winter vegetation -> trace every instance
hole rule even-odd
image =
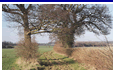
[[[17,42],[15,47],[14,48],[14,44],[10,42],[2,42],[2,48],[7,48],[8,46],[12,47],[13,45],[14,49],[2,49],[2,69],[5,70],[113,70],[113,42],[109,42],[106,37],[106,35],[110,34],[110,30],[112,29],[112,17],[109,11],[109,8],[104,4],[105,5],[99,4],[2,4],[2,12],[4,12],[5,20],[10,22],[14,22],[15,24],[9,26],[10,28],[14,28],[18,29],[19,32],[18,32],[20,39],[18,43]],[[75,41],[77,37],[82,35],[87,31],[88,31],[92,32],[97,35],[104,35],[104,36],[106,40],[105,42],[79,42]],[[48,33],[51,42],[47,44],[41,44],[37,43],[36,38],[35,39],[36,34],[41,34],[43,33]],[[20,37],[24,36],[23,37],[23,38]],[[54,42],[56,43],[51,43]]]

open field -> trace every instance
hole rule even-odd
[[[11,69],[12,66],[11,66],[17,57],[15,55],[14,49],[2,49],[2,70],[7,70]]]
[[[15,49],[2,49],[2,69],[5,70],[10,70],[12,67],[13,62],[14,64],[16,57],[17,59],[15,51],[13,50]],[[52,46],[51,45],[49,49],[49,47],[47,48],[45,47],[44,49],[44,46],[39,46],[39,52],[42,53],[53,50]]]

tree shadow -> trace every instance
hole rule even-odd
[[[48,59],[49,60],[46,62],[42,62],[42,60],[47,60],[47,59],[41,59],[40,64],[41,66],[45,65],[43,66],[48,66],[59,65],[63,65],[72,64],[76,62],[74,60],[64,61],[63,62],[59,61],[55,62],[57,61],[51,62],[48,61],[52,60],[62,60],[67,58],[69,57],[62,57],[64,58],[54,59]]]
[[[52,59],[38,59],[41,60],[56,60],[68,58],[69,57],[62,57],[64,58]]]
[[[67,57],[60,58],[56,59],[46,59],[48,58],[44,59],[39,59],[40,61],[40,65],[43,66],[48,66],[61,65],[65,65],[72,64],[78,61],[72,60],[65,60],[63,59],[69,58],[72,54],[74,50],[75,49],[69,49],[71,48],[63,50],[64,52],[64,53]],[[62,60],[64,61],[59,61]],[[42,61],[43,60],[45,61]],[[55,61],[52,61],[53,60]]]

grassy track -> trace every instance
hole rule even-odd
[[[84,70],[84,68],[80,66],[79,67],[79,63],[74,61],[74,60],[62,55],[60,55],[56,53],[52,50],[52,51],[47,52],[42,55],[39,60],[41,61],[41,65],[44,65],[45,66],[44,70]]]
[[[39,48],[38,52],[42,54],[39,59],[42,66],[44,66],[44,70],[84,70],[84,68],[80,66],[79,67],[79,63],[74,61],[75,60],[65,57],[67,56],[60,55],[54,52],[53,50],[53,46],[48,47],[44,46],[39,46]],[[16,59],[17,59],[16,54],[14,50],[15,49],[2,49],[2,70],[12,70],[14,68],[15,69],[19,69],[14,67],[16,67],[16,65],[14,63]]]

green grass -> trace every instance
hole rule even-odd
[[[60,55],[54,52],[53,50],[53,46],[48,47],[44,46],[39,46],[39,48],[38,52],[42,54],[39,59],[39,61],[42,63],[40,64],[44,66],[44,70],[84,70],[84,68],[79,66],[79,63],[74,61],[74,60],[62,55]],[[7,70],[18,69],[18,66],[15,64],[14,63],[16,59],[17,59],[16,54],[14,50],[15,49],[2,49],[2,70]],[[33,70],[35,69],[30,69]],[[49,66],[46,66],[47,65]]]
[[[2,70],[11,70],[14,65],[13,64],[17,58],[16,55],[15,51],[13,50],[15,49],[2,49]],[[53,50],[53,46],[47,47],[46,49],[46,46],[39,46],[39,51],[41,54],[45,52]]]
[[[39,46],[39,51],[38,52],[42,54],[42,53],[53,50],[53,46],[48,47],[50,46]]]
[[[15,62],[16,56],[14,50],[15,49],[2,49],[2,70],[10,70],[12,67],[13,62]]]
[[[39,59],[40,60],[42,65],[45,65],[45,70],[84,70],[84,68],[78,65],[80,64],[76,61],[76,63],[74,60],[62,55],[60,55],[56,53],[52,50],[52,51],[47,52],[42,55]],[[47,65],[49,66],[46,66]]]

